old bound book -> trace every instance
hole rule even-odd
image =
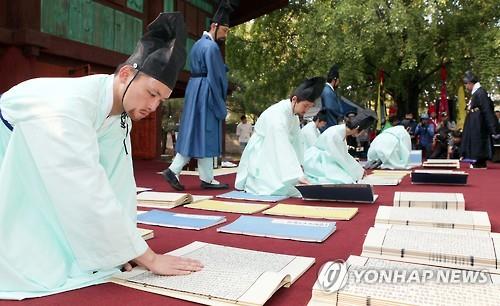
[[[371,185],[367,184],[317,184],[315,185],[297,185],[295,186],[301,194],[304,200],[349,202],[368,203],[374,203],[378,197],[378,195],[374,195]]]
[[[425,168],[452,168],[459,169],[460,167],[460,163],[458,159],[429,159],[424,162],[422,166]]]
[[[482,268],[494,273],[500,273],[499,267],[500,259],[496,257],[500,252],[500,233],[455,229],[433,228],[402,226],[386,226],[378,225],[369,229],[363,245],[362,256],[386,259],[453,268]]]
[[[436,227],[443,228],[476,230],[491,231],[491,224],[487,212],[481,211],[447,210],[428,208],[411,208],[407,207],[379,206],[374,224],[387,224],[413,226]]]
[[[231,223],[217,229],[218,232],[264,237],[311,242],[322,242],[328,238],[336,229],[336,222],[301,220],[251,216],[240,216],[238,219]]]
[[[270,204],[245,203],[239,202],[230,202],[211,200],[205,200],[183,206],[185,207],[195,209],[214,211],[236,213],[247,214],[251,214],[259,212],[270,207]]]
[[[410,207],[433,208],[437,209],[458,210],[465,210],[465,201],[464,197],[462,193],[446,193],[424,192],[395,192],[394,196],[393,205],[399,207]]]
[[[467,183],[468,173],[463,171],[443,170],[414,170],[411,174],[411,180],[412,184],[426,184],[449,185],[466,185]]]
[[[281,203],[276,205],[273,207],[264,211],[263,214],[271,215],[286,216],[294,217],[311,218],[325,219],[342,220],[349,220],[355,216],[358,212],[358,208],[352,207],[335,207],[315,206],[299,205],[285,204]]]
[[[176,276],[159,276],[136,266],[132,271],[118,273],[111,281],[115,283],[140,290],[207,305],[262,305],[278,290],[282,287],[289,287],[313,265],[315,258],[278,254],[231,247],[195,241],[187,246],[168,253],[172,255],[187,257],[201,261],[205,267],[201,270],[188,275]]]
[[[145,191],[138,194],[137,196],[138,206],[144,207],[159,208],[168,209],[176,207],[182,205],[194,202],[213,198],[210,196],[202,196],[192,195],[188,193],[162,192]]]
[[[483,271],[474,269],[467,270],[435,267],[424,265],[399,262],[381,259],[356,256],[351,255],[346,262],[339,281],[339,290],[334,291],[330,284],[321,277],[313,285],[312,296],[308,306],[345,305],[358,305],[362,306],[371,305],[441,305],[445,306],[468,305],[497,305],[500,294],[500,276]],[[324,267],[332,266],[327,263]]]

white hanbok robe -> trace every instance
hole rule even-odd
[[[321,134],[319,130],[316,125],[316,123],[312,121],[305,125],[301,130],[302,136],[303,136],[304,146],[304,151],[313,146],[320,135]]]
[[[293,114],[291,100],[285,99],[271,106],[263,112],[256,122],[253,134],[243,152],[238,168],[235,183],[236,189],[243,190],[250,193],[262,195],[275,195],[298,196],[301,195],[294,186],[298,183],[299,178],[303,177],[301,166],[303,159],[303,143],[298,116]]]
[[[368,161],[378,160],[382,161],[381,168],[388,169],[408,169],[411,150],[411,139],[409,134],[403,126],[395,126],[385,130],[374,139],[370,145],[367,155]]]
[[[120,127],[120,116],[107,117],[112,107],[113,95],[113,75],[95,75],[79,78],[43,78],[26,81],[14,87],[1,96],[0,109],[5,119],[15,127],[10,131],[0,120],[0,299],[18,299],[41,296],[74,289],[102,282],[118,271],[118,267],[126,262],[143,254],[147,249],[147,245],[136,229],[136,192],[133,174],[130,137],[125,138],[129,154],[125,154],[123,142],[126,131]]]
[[[364,170],[360,164],[349,154],[345,139],[346,135],[346,129],[345,124],[331,126],[321,134],[315,144],[305,152],[303,168],[307,178],[311,184],[346,184],[355,183],[362,178],[364,174]]]

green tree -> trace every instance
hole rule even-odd
[[[464,1],[357,0],[309,1],[292,1],[288,7],[234,29],[228,41],[227,56],[231,80],[238,85],[232,96],[230,106],[239,111],[258,115],[269,105],[285,97],[305,77],[316,75],[325,75],[333,62],[341,65],[341,93],[357,102],[376,101],[378,76],[380,69],[385,72],[385,90],[398,105],[400,113],[409,110],[416,114],[420,105],[439,96],[441,66],[445,65],[448,72],[448,93],[453,96],[465,70],[471,69],[480,75],[482,85],[492,92],[498,92],[500,71],[500,2],[494,0]]]

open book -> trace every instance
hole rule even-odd
[[[207,305],[262,305],[281,287],[289,287],[306,271],[311,267],[315,260],[314,258],[286,255],[242,249],[195,241],[186,246],[169,253],[170,255],[183,256],[201,261],[204,267],[201,271],[181,276],[159,276],[136,266],[132,271],[118,273],[111,281],[128,287]]]
[[[445,305],[451,306],[462,305],[498,305],[498,299],[500,295],[500,276],[474,269],[466,270],[434,267],[425,265],[405,263],[381,259],[363,257],[351,255],[345,264],[345,268],[339,276],[341,287],[337,292],[324,277],[320,276],[314,285],[311,299],[307,306],[346,305]],[[388,275],[388,281],[384,281],[382,275]],[[332,266],[331,262],[323,266],[327,268]],[[368,275],[375,280],[370,282]],[[412,280],[410,275],[415,276]]]
[[[167,209],[194,202],[209,199],[213,196],[198,196],[185,193],[163,192],[159,192],[145,191],[137,195],[138,206],[144,207],[159,208]]]

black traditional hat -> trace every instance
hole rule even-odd
[[[370,127],[373,123],[377,121],[377,117],[375,112],[371,110],[363,109],[358,112],[356,116],[349,121],[347,122],[348,128],[353,129],[358,128],[359,132],[360,131],[364,130]]]
[[[466,71],[464,75],[463,82],[466,83],[475,83],[479,82],[479,80],[477,76],[471,71]]]
[[[127,59],[126,63],[131,65],[140,71],[160,81],[173,90],[179,73],[183,69],[186,59],[185,41],[186,43],[186,30],[183,15],[179,12],[173,12],[171,13],[161,13],[148,27],[142,38],[138,42],[133,54]]]
[[[301,101],[305,100],[313,102],[320,97],[323,89],[325,85],[325,79],[322,77],[312,77],[314,78],[307,79],[300,84],[294,91],[293,96],[297,96],[300,102]]]
[[[324,109],[321,110],[314,116],[313,121],[315,121],[317,120],[326,122],[328,118],[327,115],[327,111]]]
[[[339,66],[336,64],[334,64],[330,69],[328,74],[327,79],[330,80],[339,79]]]
[[[219,6],[212,19],[212,22],[221,25],[229,27],[230,25],[230,21],[229,19],[230,15],[235,9],[239,4],[239,0],[223,0],[219,2]]]

